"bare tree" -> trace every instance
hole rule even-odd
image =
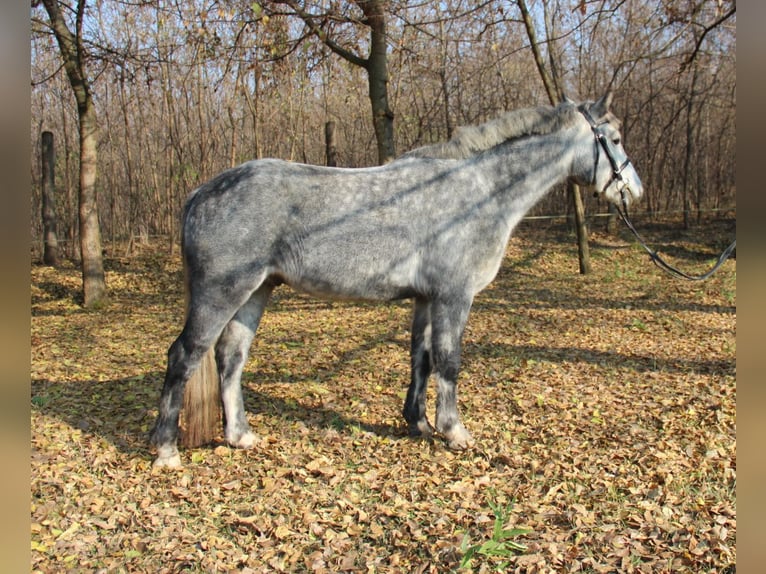
[[[372,110],[372,115],[378,150],[378,163],[383,164],[393,159],[396,155],[394,140],[394,114],[389,105],[388,98],[388,75],[385,0],[355,0],[354,4],[362,11],[364,17],[357,20],[349,16],[345,16],[337,12],[328,11],[320,14],[313,13],[304,8],[295,0],[277,0],[271,3],[286,5],[304,22],[310,34],[315,36],[334,53],[354,65],[362,68],[367,72],[369,97]],[[324,24],[332,21],[336,23],[342,21],[346,23],[361,24],[369,28],[369,49],[367,57],[362,56],[338,42],[327,29]]]
[[[96,188],[97,164],[97,139],[98,127],[95,107],[85,67],[86,52],[82,37],[82,28],[86,6],[86,0],[78,0],[75,9],[75,33],[70,30],[62,10],[73,10],[69,6],[54,0],[41,0],[49,17],[49,23],[58,43],[62,60],[77,103],[79,123],[80,156],[79,179],[79,224],[81,249],[83,290],[85,307],[94,307],[104,302],[107,294],[102,257],[102,249]]]

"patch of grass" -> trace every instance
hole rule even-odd
[[[494,566],[496,572],[504,572],[514,556],[527,550],[526,545],[514,540],[532,532],[532,529],[520,528],[507,528],[514,504],[513,500],[505,505],[498,502],[495,493],[489,493],[488,504],[494,515],[494,524],[491,536],[487,541],[468,546],[468,535],[463,538],[461,548],[463,555],[459,568],[470,568],[475,557],[479,556],[498,561]]]
[[[37,396],[32,396],[31,401],[33,406],[37,408],[42,408],[49,403],[51,397],[44,395],[35,395]]]

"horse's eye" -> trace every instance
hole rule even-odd
[[[614,137],[612,141],[614,145],[620,145],[621,143],[621,138],[619,137]]]

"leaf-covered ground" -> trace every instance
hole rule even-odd
[[[283,288],[278,290],[264,318],[243,382],[250,421],[261,440],[252,451],[239,451],[220,443],[182,452],[184,470],[153,472],[146,437],[154,419],[167,348],[181,327],[182,287],[179,257],[166,255],[167,246],[143,247],[133,257],[110,256],[106,262],[112,299],[106,310],[86,312],[79,305],[79,271],[71,265],[58,270],[32,267],[31,452],[31,572],[404,572],[734,572],[736,559],[736,444],[735,439],[736,261],[731,260],[709,281],[689,284],[666,276],[627,238],[592,234],[593,274],[578,276],[575,241],[559,229],[521,229],[514,236],[497,280],[477,298],[465,336],[459,399],[464,421],[478,443],[471,452],[452,453],[441,443],[408,439],[400,413],[408,382],[409,304],[373,305],[317,301]],[[733,221],[718,221],[684,234],[674,226],[642,227],[653,244],[685,270],[703,270],[734,235]],[[495,522],[505,530],[528,529],[512,539],[527,549],[516,554],[500,544],[496,557],[488,551],[497,540]],[[485,548],[460,569],[466,550]]]

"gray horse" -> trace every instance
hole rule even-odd
[[[224,410],[226,440],[234,447],[249,448],[256,441],[245,416],[240,379],[259,322],[273,289],[282,283],[317,296],[345,299],[386,301],[408,298],[415,300],[411,339],[411,380],[403,411],[411,436],[429,436],[438,431],[452,449],[470,448],[474,441],[458,417],[456,387],[461,355],[461,340],[474,297],[495,278],[514,226],[552,187],[569,179],[592,188],[613,203],[625,205],[640,198],[643,186],[620,144],[619,122],[609,110],[611,93],[594,102],[517,110],[481,125],[460,128],[450,141],[416,149],[381,167],[347,169],[312,166],[271,159],[252,161],[225,171],[190,194],[183,217],[182,248],[188,291],[187,318],[182,332],[169,349],[167,370],[151,440],[159,452],[154,466],[179,466],[181,461],[177,447],[179,415],[186,385],[209,351],[214,348],[220,397]],[[426,385],[433,372],[437,388],[435,429],[426,418]]]

